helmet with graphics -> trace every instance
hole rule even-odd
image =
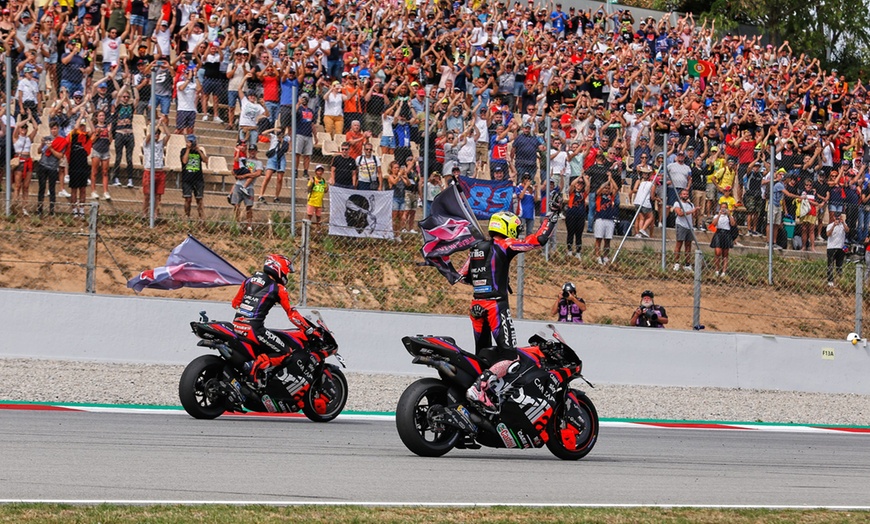
[[[488,229],[491,235],[498,234],[508,238],[516,239],[523,231],[523,223],[514,213],[502,211],[496,213],[491,216]]]

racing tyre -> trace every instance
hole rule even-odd
[[[547,431],[550,437],[546,443],[547,448],[557,457],[564,460],[578,460],[587,455],[592,449],[597,439],[599,424],[597,411],[590,399],[584,394],[575,390],[569,390],[564,401],[555,411],[553,416],[547,425]],[[567,414],[566,406],[568,402],[576,404],[576,419],[572,422]]]
[[[429,409],[435,405],[446,406],[450,403],[448,396],[448,386],[438,379],[432,378],[424,378],[413,383],[404,391],[399,400],[396,411],[396,424],[399,435],[402,441],[410,451],[420,456],[429,457],[439,457],[449,452],[458,442],[460,435],[457,429],[447,426],[440,428],[430,427],[428,416]]]
[[[227,410],[227,402],[224,396],[219,390],[218,381],[226,362],[218,356],[212,355],[203,355],[190,362],[183,372],[179,384],[179,399],[186,412],[196,419],[215,419]]]
[[[304,399],[303,412],[308,419],[315,422],[328,422],[336,418],[344,408],[348,398],[348,386],[346,378],[340,370],[336,369],[326,368],[312,387],[308,391]],[[331,381],[333,394],[328,396],[322,393],[327,381]]]

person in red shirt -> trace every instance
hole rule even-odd
[[[269,115],[270,126],[274,128],[275,120],[279,114],[280,100],[280,79],[277,71],[273,64],[269,63],[263,72],[258,75],[258,77],[262,83],[263,87],[263,100]]]

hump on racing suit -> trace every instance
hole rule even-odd
[[[542,223],[538,230],[522,239],[514,239],[501,236],[496,236],[488,240],[483,240],[472,246],[468,259],[459,272],[464,277],[464,281],[474,287],[474,299],[507,299],[509,291],[508,287],[510,262],[517,254],[541,247],[547,242],[555,229],[556,220],[551,220],[548,216]]]
[[[286,352],[283,342],[274,335],[270,337],[264,326],[264,320],[271,309],[276,303],[280,304],[293,324],[300,329],[300,342],[307,340],[305,335],[306,323],[301,314],[291,306],[286,288],[266,273],[260,271],[255,273],[242,283],[231,305],[237,310],[233,322],[236,332],[258,342],[275,351]]]

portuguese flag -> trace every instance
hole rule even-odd
[[[709,77],[715,74],[715,67],[712,62],[704,60],[688,60],[688,71],[691,77]]]

